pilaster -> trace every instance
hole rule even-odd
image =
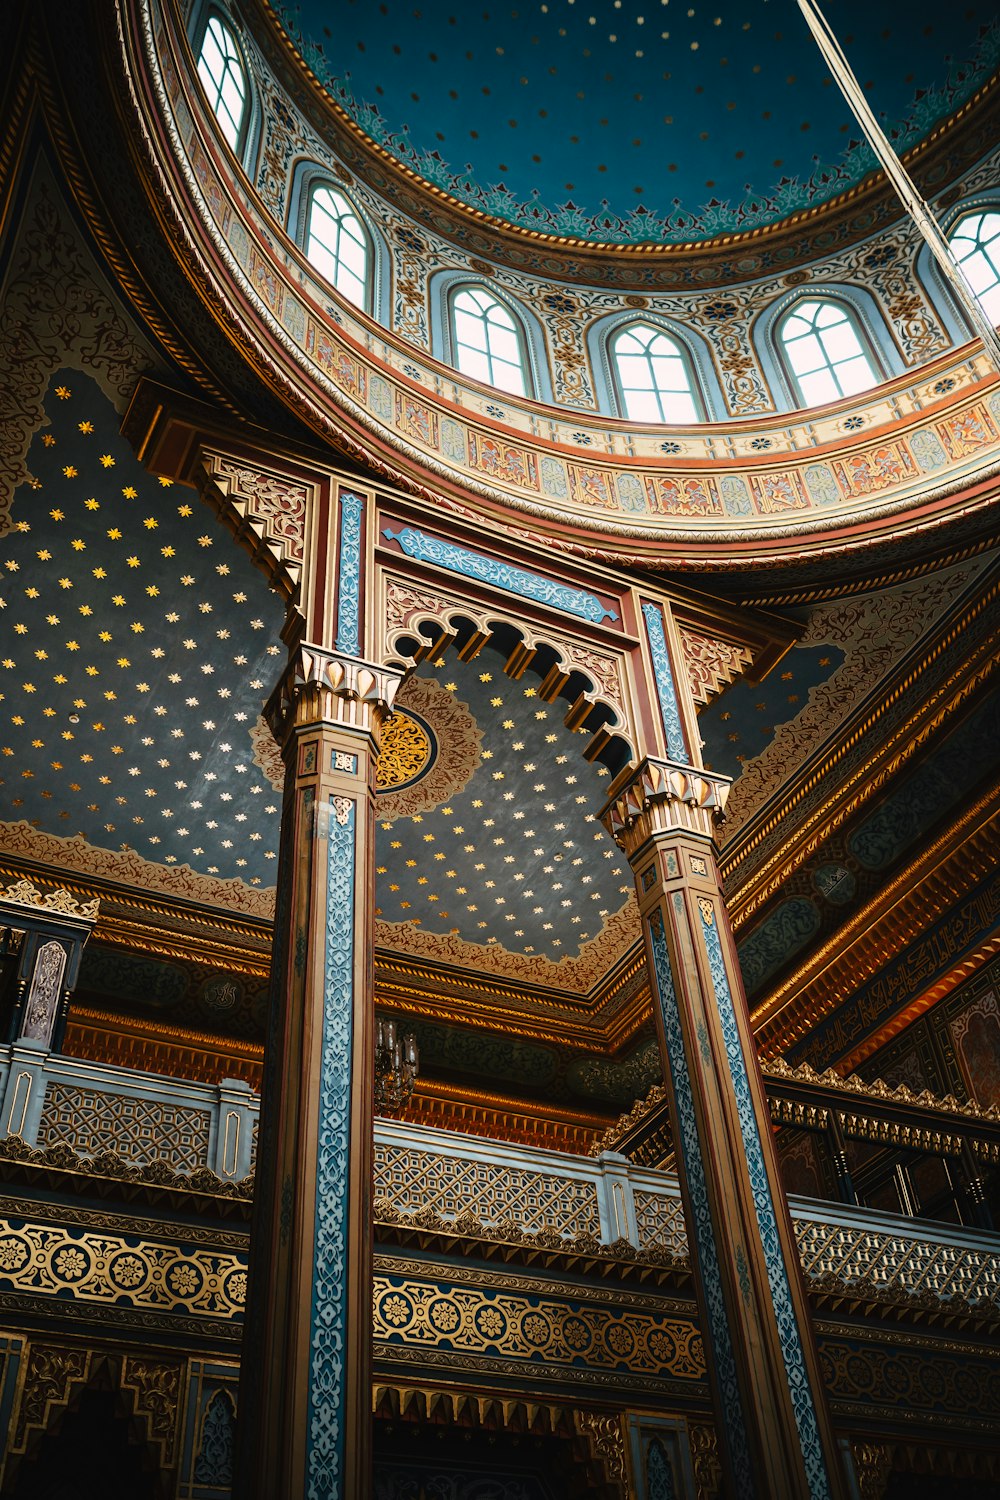
[[[374,880],[374,793],[378,730],[403,674],[307,644],[299,649],[268,707],[268,718],[286,757],[286,775],[269,1033],[267,1038],[245,1343],[241,1371],[238,1465],[234,1492],[247,1497],[299,1496],[313,1500],[360,1500],[370,1494],[371,1360],[371,1233],[373,1010],[371,1002]]]
[[[820,1500],[844,1494],[844,1477],[830,1426],[798,1256],[782,1186],[743,985],[713,846],[714,819],[723,812],[730,780],[700,768],[695,708],[682,672],[680,642],[668,607],[659,601],[642,605],[650,672],[648,690],[657,707],[662,755],[650,755],[618,777],[601,817],[627,856],[635,877],[700,1313],[705,1336],[727,1494],[770,1500]]]

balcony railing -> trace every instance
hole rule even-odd
[[[679,1264],[686,1262],[687,1244],[678,1181],[666,1172],[636,1166],[610,1150],[595,1158],[545,1151],[380,1119],[375,1122],[375,1215],[432,1229],[460,1223],[462,1233],[497,1240],[536,1239],[547,1246],[602,1245]],[[164,1161],[181,1174],[209,1169],[224,1180],[239,1181],[252,1171],[259,1102],[247,1084],[236,1080],[210,1086],[74,1059],[22,1042],[0,1048],[0,1136],[14,1135],[36,1148],[68,1147],[85,1159],[111,1152],[137,1166]],[[948,1304],[990,1318],[1000,1316],[1000,1236],[982,1230],[916,1220],[846,1205],[791,1198],[790,1205],[804,1271],[816,1289],[855,1290],[861,1298],[912,1304]]]

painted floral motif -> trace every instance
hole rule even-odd
[[[248,731],[253,749],[253,762],[263,773],[273,790],[280,792],[284,787],[285,769],[280,750],[263,716],[258,716],[257,723]]]
[[[469,462],[471,467],[486,473],[502,482],[522,488],[538,489],[538,474],[536,456],[526,450],[474,432],[469,432]]]
[[[548,1320],[540,1314],[530,1313],[522,1320],[522,1330],[525,1337],[532,1344],[541,1345],[547,1342],[551,1334],[551,1329]]]
[[[430,408],[399,390],[396,394],[396,425],[403,436],[414,440],[427,447],[437,447],[437,418]],[[415,377],[420,373],[414,370]]]
[[[691,516],[702,516],[722,513],[722,507],[714,481],[708,478],[691,477],[676,479],[665,476],[647,477],[647,487],[651,509],[669,514]]]
[[[916,466],[910,453],[903,443],[886,444],[835,463],[833,467],[844,493],[849,496],[861,496],[880,491],[890,486],[901,483],[916,474]]]
[[[280,316],[283,297],[283,288],[270,264],[261,259],[256,252],[252,250],[249,267],[249,274],[254,288],[270,310]]]
[[[111,1265],[110,1272],[113,1281],[118,1285],[127,1289],[132,1289],[140,1285],[146,1278],[146,1268],[142,1260],[136,1255],[126,1254],[118,1257]]]
[[[608,507],[613,503],[607,475],[604,471],[570,465],[569,470],[571,499],[588,506]]]
[[[10,1236],[0,1237],[0,1270],[13,1271],[20,1269],[28,1261],[28,1251],[23,1241]]]
[[[489,1340],[496,1340],[505,1334],[507,1326],[506,1320],[500,1311],[492,1306],[485,1306],[478,1311],[475,1318],[476,1326],[483,1337]]]
[[[167,1281],[172,1292],[179,1297],[188,1297],[198,1289],[201,1283],[201,1276],[194,1267],[188,1264],[178,1264],[173,1267],[168,1274]]]
[[[453,1302],[442,1299],[431,1304],[429,1315],[432,1323],[436,1329],[443,1333],[450,1333],[456,1328],[460,1320],[458,1311]]]
[[[60,1276],[69,1281],[76,1281],[82,1277],[89,1266],[88,1258],[79,1250],[72,1247],[65,1247],[56,1253],[53,1259],[53,1267]]]
[[[614,1324],[608,1330],[606,1336],[607,1343],[613,1352],[621,1358],[627,1358],[634,1346],[634,1339],[630,1331],[625,1327],[619,1324]]]
[[[750,481],[758,510],[763,514],[779,513],[783,511],[808,508],[808,501],[804,491],[801,478],[797,471],[786,471],[750,477]]]
[[[976,405],[965,412],[948,418],[938,424],[938,430],[952,459],[959,459],[980,450],[997,440],[997,430],[983,405]]]
[[[408,1300],[398,1294],[393,1293],[384,1298],[380,1306],[381,1315],[388,1324],[396,1329],[411,1321],[413,1309]]]
[[[413,770],[404,785],[379,787],[376,815],[386,823],[427,811],[442,804],[463,790],[480,764],[480,749],[483,733],[466,704],[449,692],[435,679],[415,674],[404,682],[396,698],[398,716],[419,727],[422,722],[425,727],[421,731],[427,749],[422,773]],[[389,720],[384,731],[382,755],[386,754],[385,734],[391,730],[396,713]]]

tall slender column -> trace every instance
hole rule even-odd
[[[738,961],[714,856],[713,819],[722,809],[729,782],[686,763],[687,743],[659,606],[644,611],[665,745],[684,760],[650,757],[615,783],[602,819],[625,852],[635,875],[698,1299],[707,1344],[721,1455],[730,1495],[771,1500],[843,1496],[844,1481],[827,1413],[799,1260],[782,1185]]]
[[[373,1057],[372,954],[374,899],[374,783],[378,728],[403,673],[304,645],[267,710],[285,757],[286,776],[271,995],[252,1235],[246,1333],[241,1365],[238,1455],[234,1494],[266,1500],[361,1500],[370,1494]]]

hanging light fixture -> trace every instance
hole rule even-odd
[[[401,1109],[412,1094],[419,1065],[419,1053],[413,1034],[399,1035],[395,1021],[376,1018],[374,1101],[377,1112],[393,1112]]]

